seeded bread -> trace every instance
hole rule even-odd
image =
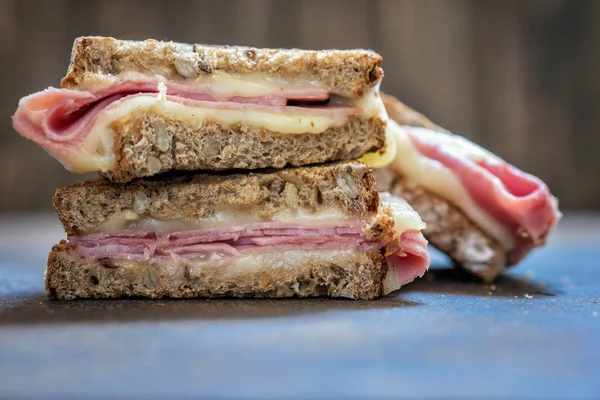
[[[394,195],[404,198],[419,214],[428,227],[423,232],[429,243],[444,252],[460,267],[486,282],[492,282],[507,266],[507,253],[505,248],[495,239],[476,224],[457,207],[441,197],[430,192],[389,170],[388,169],[375,170],[378,191],[389,191]],[[381,93],[382,97],[390,118],[402,125],[414,126],[437,130],[443,130],[424,116],[408,107],[392,96]]]
[[[133,113],[127,119],[115,121],[112,126],[115,136],[113,151],[115,155],[115,169],[102,175],[115,182],[126,182],[136,178],[154,175],[161,172],[173,170],[216,170],[278,168],[289,166],[300,166],[335,161],[356,159],[368,152],[380,149],[385,144],[385,122],[378,118],[368,119],[353,117],[343,126],[328,129],[320,134],[283,134],[245,125],[227,126],[206,120],[200,128],[192,128],[182,121],[164,114],[157,110]]]
[[[292,80],[297,77],[320,82],[323,89],[338,95],[355,98],[361,97],[365,91],[378,83],[383,76],[381,56],[371,51],[361,50],[329,50],[319,51],[292,49],[260,49],[248,47],[194,45],[151,40],[141,41],[125,41],[107,37],[80,37],[75,40],[68,72],[60,84],[66,88],[76,88],[93,81],[98,75],[117,76],[122,73],[132,71],[148,74],[158,73],[169,79],[173,78],[193,80],[206,74],[221,72],[238,76],[259,74],[274,79]]]
[[[349,251],[315,250],[267,254],[261,258],[260,268],[215,267],[200,268],[189,265],[158,265],[148,262],[123,261],[108,268],[99,262],[75,257],[68,253],[68,244],[64,241],[53,248],[49,256],[45,279],[45,286],[48,297],[53,299],[70,300],[81,298],[101,298],[144,297],[156,299],[165,297],[180,298],[205,297],[264,297],[275,298],[296,296],[300,297],[325,296],[370,300],[383,295],[383,281],[388,267],[384,256],[377,250],[362,251],[356,250]]]
[[[198,173],[163,175],[122,184],[118,184],[99,179],[57,189],[53,202],[60,219],[68,235],[78,235],[94,232],[113,215],[126,210],[132,211],[143,217],[164,220],[193,221],[214,217],[216,211],[231,210],[245,210],[267,218],[278,212],[298,209],[310,213],[322,210],[338,210],[347,215],[362,219],[378,210],[379,198],[371,168],[360,162],[345,162],[308,167],[245,173],[202,174]]]

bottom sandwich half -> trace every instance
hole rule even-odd
[[[53,202],[69,238],[52,248],[46,273],[46,290],[49,297],[57,299],[142,297],[152,298],[233,297],[257,297],[326,296],[359,299],[373,299],[391,292],[425,273],[429,265],[426,241],[420,232],[424,225],[412,208],[402,200],[385,195],[381,197],[375,189],[372,170],[364,164],[353,162],[248,174],[195,174],[160,177],[123,184],[100,181],[83,183],[58,190]]]
[[[217,267],[197,267],[187,264],[180,265],[165,263],[161,265],[153,262],[122,260],[116,268],[108,268],[101,261],[86,259],[69,254],[65,243],[54,247],[49,257],[46,279],[46,285],[49,297],[66,299],[75,298],[118,298],[132,296],[155,298],[169,297],[179,298],[227,296],[232,297],[264,297],[273,298],[299,296],[324,296],[371,299],[382,295],[384,279],[389,267],[385,258],[378,250],[297,250],[242,257],[229,265]]]

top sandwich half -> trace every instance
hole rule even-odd
[[[359,158],[367,153],[380,151],[385,143],[386,113],[378,92],[382,76],[381,55],[365,50],[337,50],[315,51],[291,49],[260,49],[245,47],[193,45],[148,40],[139,42],[99,37],[82,37],[75,40],[68,73],[61,83],[62,89],[50,88],[23,98],[13,118],[13,127],[21,134],[42,146],[72,172],[81,173],[98,171],[114,181],[125,181],[170,170],[211,170],[277,168]]]

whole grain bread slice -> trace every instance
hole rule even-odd
[[[422,188],[395,172],[385,169],[375,170],[378,191],[386,191],[403,198],[417,211],[427,226],[423,233],[429,243],[448,255],[457,265],[473,275],[486,282],[492,282],[507,266],[507,251],[499,242],[475,223],[459,208],[445,199]],[[445,130],[438,126],[421,114],[405,105],[392,96],[382,93],[381,96],[390,117],[401,125],[405,125],[443,131]]]
[[[381,56],[371,51],[363,50],[326,50],[320,51],[292,49],[265,49],[235,46],[218,46],[196,45],[152,40],[138,41],[129,41],[119,40],[109,37],[79,37],[74,42],[68,73],[61,83],[64,88],[75,88],[95,79],[98,75],[115,76],[131,71],[148,74],[159,73],[167,78],[193,79],[217,72],[222,72],[238,76],[262,74],[272,79],[290,80],[300,78],[319,82],[321,87],[331,93],[352,98],[361,97],[365,91],[377,84],[383,76]]]
[[[300,166],[335,161],[356,159],[366,153],[380,149],[385,143],[385,122],[377,117],[371,118],[351,117],[345,125],[330,128],[319,134],[284,134],[243,124],[227,126],[214,121],[205,121],[199,126],[191,127],[185,122],[155,109],[133,113],[125,119],[115,121],[112,125],[115,136],[113,148],[115,159],[114,169],[102,175],[113,181],[122,182],[171,170],[215,170],[281,168],[288,166]]]
[[[179,298],[206,297],[264,297],[275,298],[296,296],[300,297],[319,296],[341,297],[369,300],[383,295],[383,281],[388,269],[386,258],[378,250],[360,251],[307,250],[266,255],[258,268],[213,267],[197,268],[187,265],[160,265],[149,262],[135,262],[123,260],[107,269],[101,262],[75,257],[68,253],[69,245],[64,241],[54,247],[49,255],[45,279],[45,288],[49,298],[64,300],[83,298],[110,299],[128,297],[143,297],[155,299],[164,297]]]
[[[101,225],[115,215],[125,212],[139,217],[171,221],[195,221],[214,217],[218,211],[236,210],[256,214],[267,220],[275,213],[298,210],[307,213],[336,210],[350,217],[362,219],[377,212],[380,203],[371,167],[359,162],[344,162],[314,166],[245,173],[233,173],[207,174],[201,173],[167,174],[120,184],[100,179],[57,189],[53,202],[60,219],[68,235],[80,235],[98,231]]]

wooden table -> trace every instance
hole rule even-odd
[[[143,397],[148,398],[212,397],[273,398],[306,398],[476,397],[505,397],[568,398],[600,395],[600,215],[574,214],[566,216],[545,250],[536,252],[518,267],[492,285],[478,284],[448,268],[448,261],[434,254],[434,266],[427,276],[386,299],[370,302],[317,299],[307,300],[89,301],[61,302],[48,301],[43,292],[43,273],[47,250],[64,235],[55,217],[46,215],[0,216],[0,398],[26,397],[87,398]]]

